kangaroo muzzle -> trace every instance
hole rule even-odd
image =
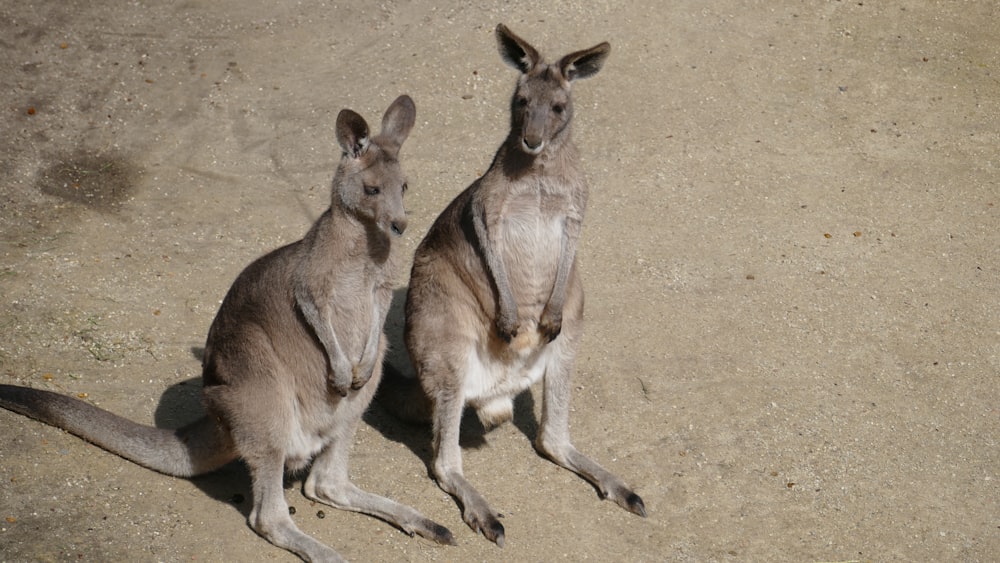
[[[402,236],[406,229],[407,225],[407,220],[405,219],[392,220],[389,225],[389,229],[392,234],[396,236]]]
[[[521,148],[527,153],[533,155],[537,155],[545,148],[546,142],[546,126],[545,122],[546,116],[544,112],[535,110],[529,111],[525,118],[524,130],[521,139]]]

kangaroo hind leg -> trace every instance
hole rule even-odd
[[[339,562],[344,561],[337,552],[301,531],[292,520],[284,494],[283,483],[284,463],[280,452],[275,451],[273,456],[266,458],[246,459],[250,469],[253,485],[253,506],[250,517],[250,525],[255,531],[274,545],[295,553],[307,561]]]
[[[433,397],[434,404],[433,411],[434,456],[432,469],[439,486],[454,497],[462,508],[463,520],[476,532],[480,533],[503,548],[505,529],[498,519],[502,516],[493,510],[483,496],[464,477],[460,439],[460,431],[462,416],[465,405],[465,397],[462,391],[462,378],[485,377],[467,362],[455,362],[439,359],[421,365],[419,377],[426,384],[429,380],[435,391],[427,394]],[[493,406],[505,411],[503,401]],[[458,370],[471,370],[467,374]]]
[[[415,509],[387,498],[362,490],[350,481],[348,468],[350,451],[359,422],[377,387],[381,376],[381,363],[377,362],[371,381],[364,387],[340,401],[335,412],[331,438],[322,452],[315,459],[303,488],[305,497],[342,509],[371,515],[392,524],[411,536],[416,535],[447,545],[456,545],[451,530],[427,518]]]
[[[537,451],[558,465],[576,473],[596,487],[603,498],[609,499],[630,512],[645,517],[646,512],[643,500],[619,478],[605,469],[595,461],[577,450],[570,440],[568,423],[573,357],[572,347],[576,344],[569,338],[559,338],[548,346],[559,347],[550,357],[544,378],[542,416],[540,427],[535,443]],[[561,349],[567,345],[571,349]]]

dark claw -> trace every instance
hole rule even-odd
[[[483,534],[500,548],[504,548],[505,532],[503,525],[494,518],[492,522],[488,523],[488,529],[483,529]]]
[[[458,545],[451,531],[447,528],[431,520],[425,518],[423,522],[415,530],[405,531],[411,537],[417,535],[434,541],[440,544],[449,545]]]
[[[505,342],[509,344],[518,334],[518,330],[515,328],[509,331],[506,331],[498,326],[497,331],[498,336]]]
[[[540,327],[540,331],[542,335],[546,340],[547,344],[553,341],[558,337],[561,332],[561,324],[544,324]]]
[[[551,314],[547,308],[541,315],[538,326],[539,333],[546,339],[546,342],[552,342],[560,335],[562,327],[562,314]]]
[[[633,513],[645,518],[647,515],[643,500],[636,493],[632,493],[627,497],[626,502],[629,510]]]
[[[435,537],[431,538],[438,543],[445,545],[458,545],[451,531],[447,528],[439,524],[434,523],[431,527]]]
[[[500,548],[504,547],[505,531],[503,525],[499,522],[495,516],[487,516],[482,520],[477,518],[467,522],[474,531],[481,534],[489,540],[494,542]]]

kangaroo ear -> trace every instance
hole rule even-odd
[[[364,119],[357,113],[349,109],[343,109],[338,115],[336,123],[336,134],[337,140],[344,152],[354,158],[358,158],[366,151],[368,144],[369,131],[368,126]]]
[[[392,141],[398,147],[406,140],[415,122],[416,107],[413,101],[409,96],[404,94],[400,96],[392,103],[383,116],[380,135]]]
[[[540,56],[537,50],[525,41],[510,31],[507,27],[502,24],[498,24],[496,28],[496,35],[500,54],[503,60],[515,68],[526,74],[532,70],[540,61]]]
[[[589,77],[595,74],[601,69],[611,50],[610,43],[604,42],[600,44],[585,50],[578,51],[564,56],[557,64],[564,78],[568,81]]]

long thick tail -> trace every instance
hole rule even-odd
[[[376,399],[385,409],[402,421],[418,424],[426,424],[431,422],[432,408],[431,402],[426,396],[418,380],[414,377],[408,377],[393,366],[388,361],[383,364],[383,377],[376,395]]]
[[[0,385],[0,407],[16,412],[67,431],[106,450],[138,464],[165,474],[182,477],[189,477],[210,472],[235,459],[236,454],[228,435],[212,418],[205,417],[177,430],[163,429],[136,423],[75,398],[47,391],[19,386]]]

